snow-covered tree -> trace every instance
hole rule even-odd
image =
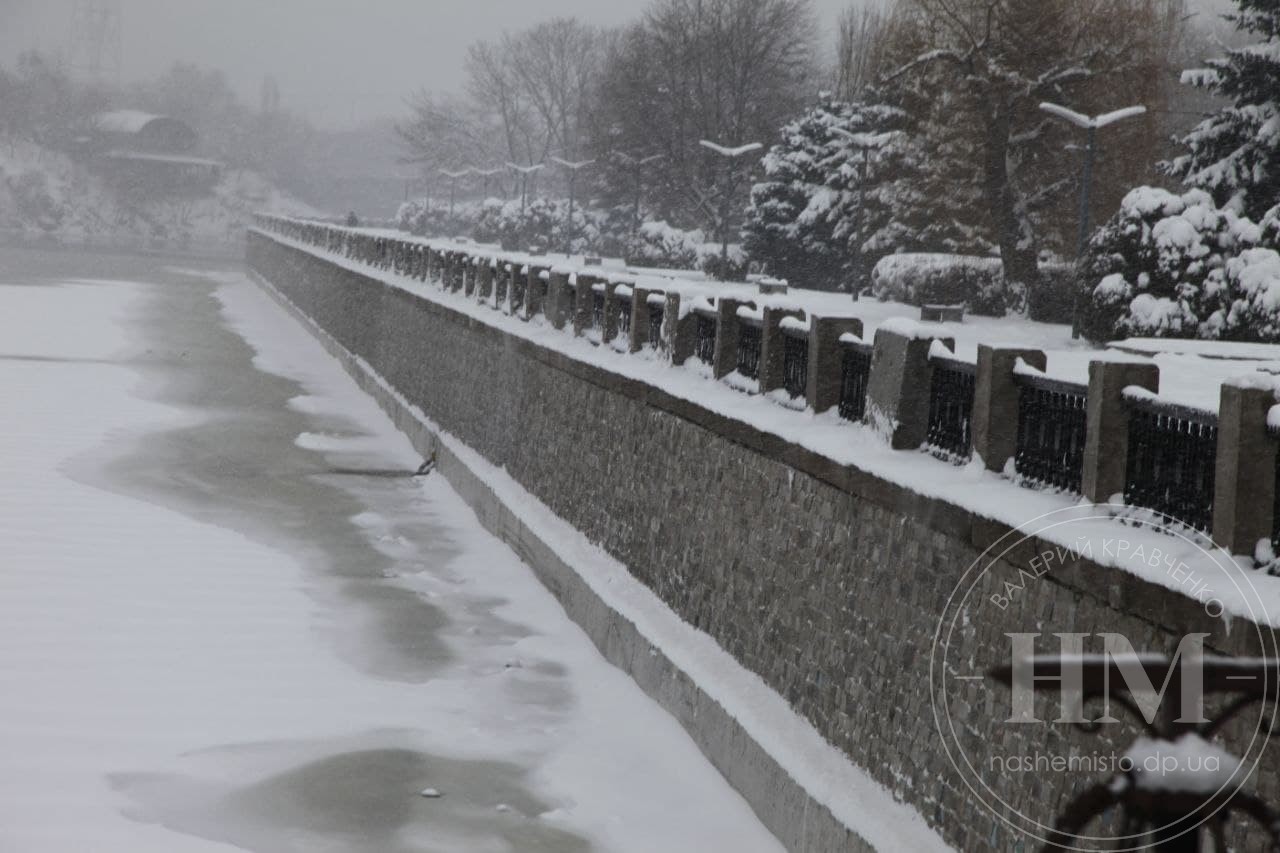
[[[925,136],[948,152],[957,169],[936,174],[932,181],[944,191],[977,192],[983,210],[968,223],[977,238],[985,231],[999,247],[1007,282],[1034,285],[1039,277],[1037,258],[1046,242],[1062,246],[1061,233],[1070,229],[1060,214],[1075,193],[1078,162],[1062,150],[1073,137],[1038,111],[1040,101],[1066,102],[1083,111],[1100,112],[1116,107],[1120,91],[1125,102],[1152,100],[1171,34],[1181,20],[1172,12],[1182,0],[1116,0],[1104,4],[1086,0],[903,0],[894,28],[903,65],[890,77],[917,103],[927,107]],[[1137,121],[1125,134],[1150,133],[1148,125]],[[1107,145],[1120,140],[1113,134]]]
[[[1220,204],[1236,204],[1243,214],[1257,220],[1280,201],[1280,3],[1275,0],[1235,0],[1240,10],[1229,18],[1244,32],[1261,38],[1260,42],[1228,51],[1227,57],[1209,62],[1208,68],[1184,73],[1183,81],[1208,88],[1233,102],[1199,124],[1183,141],[1189,152],[1169,163],[1170,171],[1191,185],[1211,192]]]
[[[1085,303],[1084,332],[1096,342],[1129,336],[1142,336],[1260,341],[1280,341],[1280,207],[1257,223],[1237,213],[1232,206],[1220,207],[1206,191],[1195,189],[1181,195],[1150,187],[1138,187],[1126,196],[1117,215],[1094,234],[1084,264],[1086,280],[1093,285]]]

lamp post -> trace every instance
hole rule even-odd
[[[534,164],[527,166],[522,166],[509,162],[505,165],[521,175],[521,216],[522,222],[524,216],[527,199],[527,189],[529,176],[539,171],[545,167],[545,164]]]
[[[497,167],[489,169],[481,169],[472,165],[469,170],[473,173],[481,176],[483,185],[482,193],[486,199],[488,196],[489,179],[503,171],[503,167]]]
[[[455,198],[456,183],[457,179],[464,177],[472,172],[471,168],[467,168],[456,172],[440,168],[439,172],[450,179],[450,199],[449,218],[452,227],[454,220]]]
[[[578,172],[582,169],[593,164],[595,160],[577,161],[568,161],[554,156],[549,159],[570,171],[569,185],[569,200],[568,221],[566,229],[566,254],[572,254],[573,222],[573,218],[575,194],[575,185]]]
[[[642,171],[644,166],[665,157],[665,155],[660,153],[638,158],[632,156],[624,152],[616,152],[616,157],[634,170],[635,190],[633,216],[633,237],[638,231],[640,226],[642,191]]]
[[[1090,219],[1090,197],[1093,166],[1097,147],[1096,136],[1098,130],[1125,119],[1139,116],[1146,113],[1146,106],[1137,105],[1095,116],[1088,116],[1056,104],[1046,102],[1039,105],[1041,110],[1087,131],[1087,138],[1083,167],[1076,259],[1078,271],[1081,275],[1083,271],[1079,269],[1083,259],[1088,238]],[[1080,338],[1079,309],[1079,287],[1073,300],[1072,338]]]
[[[745,155],[762,149],[763,145],[757,142],[749,143],[733,147],[727,147],[705,140],[700,140],[699,144],[725,158],[726,165],[725,184],[722,194],[720,209],[720,220],[722,235],[722,275],[727,275],[728,261],[729,226],[728,221],[730,199],[734,176],[734,165],[739,158]]]
[[[864,240],[863,231],[866,222],[865,205],[865,187],[869,177],[869,163],[871,150],[882,148],[892,137],[894,132],[879,133],[855,132],[838,127],[831,127],[832,131],[848,140],[862,154],[857,196],[857,236],[854,248],[854,263],[856,284],[852,288],[853,299],[857,301],[863,280],[863,267],[862,244]]]

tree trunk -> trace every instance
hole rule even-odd
[[[1001,106],[988,109],[989,122],[986,135],[984,169],[984,189],[992,221],[997,233],[1005,280],[1009,284],[1017,282],[1029,288],[1038,283],[1039,273],[1037,260],[1038,242],[1029,224],[1021,214],[1016,193],[1010,182],[1008,163],[1008,146],[1012,116],[1007,108]]]

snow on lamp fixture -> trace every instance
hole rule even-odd
[[[1076,261],[1078,266],[1082,261],[1088,238],[1090,219],[1090,196],[1093,167],[1096,151],[1096,134],[1098,130],[1125,119],[1136,117],[1146,113],[1146,106],[1135,105],[1095,116],[1088,116],[1057,104],[1043,102],[1039,106],[1042,111],[1087,131],[1087,142],[1085,150],[1082,179]],[[1072,325],[1074,339],[1080,336],[1078,287],[1077,295],[1073,297]]]
[[[758,142],[747,143],[733,147],[725,146],[703,139],[698,142],[703,147],[724,157],[726,162],[725,183],[722,193],[720,209],[720,227],[722,235],[721,276],[728,276],[729,214],[729,208],[734,180],[734,164],[739,157],[763,149],[763,144]]]

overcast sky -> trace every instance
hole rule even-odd
[[[467,44],[507,29],[518,29],[552,16],[573,16],[598,25],[616,25],[635,18],[645,6],[641,0],[305,0],[114,0],[123,10],[124,77],[127,81],[155,75],[179,59],[222,69],[244,97],[255,103],[265,75],[276,77],[284,104],[327,126],[347,126],[370,119],[401,115],[405,96],[422,85],[444,91],[458,88],[462,81],[462,66]],[[8,65],[22,49],[34,47],[49,53],[64,53],[68,44],[73,0],[0,0],[0,59]],[[824,41],[831,42],[838,12],[853,0],[814,0]]]

